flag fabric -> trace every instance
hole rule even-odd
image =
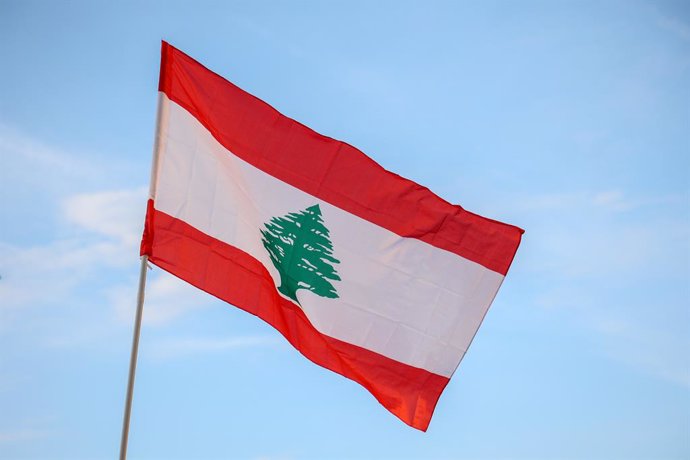
[[[165,42],[162,47],[159,118],[151,186],[141,250],[150,262],[212,295],[263,319],[277,330],[308,359],[363,385],[383,406],[412,427],[426,431],[437,402],[472,341],[511,264],[523,232],[520,228],[476,215],[441,199],[428,189],[388,171],[353,146],[319,134],[282,114]]]

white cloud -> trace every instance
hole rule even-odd
[[[143,321],[146,325],[157,326],[166,324],[192,311],[206,308],[215,300],[212,296],[161,270],[149,271],[146,288]],[[109,297],[115,309],[116,315],[119,321],[129,324],[134,316],[137,285],[135,279],[127,285],[120,285],[110,290]]]
[[[521,212],[534,212],[550,210],[564,209],[573,205],[583,200],[583,194],[579,193],[547,193],[549,194],[531,195],[519,197],[511,207]]]
[[[581,282],[569,283],[557,283],[535,299],[535,304],[553,312],[587,333],[588,341],[601,354],[639,372],[664,381],[690,388],[690,358],[687,352],[690,348],[690,338],[676,325],[688,323],[688,315],[681,313],[685,307],[668,301],[651,306],[644,301],[638,303],[628,297],[616,299],[624,296],[606,285],[613,280],[601,279],[601,285]],[[629,286],[625,290],[636,288]]]
[[[129,248],[136,247],[140,239],[143,227],[147,190],[145,187],[130,189],[77,194],[66,199],[63,204],[64,217],[71,223],[79,227],[93,232],[103,237],[111,238]]]
[[[276,455],[270,455],[266,456],[262,455],[262,456],[257,457],[253,460],[290,460],[294,458],[295,457],[290,456],[280,455],[274,456]]]
[[[49,347],[69,347],[96,340],[109,326],[104,322],[112,319],[113,314],[127,327],[131,327],[136,296],[139,243],[143,229],[148,188],[142,187],[84,192],[84,188],[92,188],[103,175],[103,169],[74,155],[44,144],[0,123],[0,174],[7,175],[8,180],[18,180],[24,185],[41,185],[35,190],[48,191],[48,203],[55,205],[43,212],[50,221],[59,223],[56,231],[60,236],[39,244],[24,246],[0,241],[0,331],[12,330],[13,325],[43,324],[43,314],[36,315],[36,309],[59,308],[64,324],[56,325],[50,336],[42,337],[42,342]],[[150,272],[144,320],[147,325],[167,324],[191,311],[208,306],[215,299],[163,271]],[[56,217],[50,216],[46,211],[57,211]],[[91,322],[88,328],[79,326],[86,321]],[[101,308],[104,300],[111,310]],[[123,279],[130,280],[125,286]]]
[[[680,194],[673,194],[658,196],[651,196],[632,198],[628,197],[622,190],[609,190],[596,193],[591,197],[592,204],[613,211],[618,211],[622,212],[635,210],[643,207],[682,203],[686,197]]]
[[[568,212],[572,214],[590,210],[602,209],[611,211],[622,212],[631,211],[648,206],[683,203],[687,196],[680,194],[671,194],[658,196],[630,197],[623,191],[619,189],[604,190],[591,192],[580,191],[576,192],[558,192],[524,196],[516,200],[511,207],[519,212],[528,212],[533,213],[545,211],[559,211]]]
[[[623,201],[624,195],[620,190],[612,190],[596,193],[593,197],[593,204],[600,206],[608,206],[615,205]]]
[[[534,242],[542,256],[532,268],[563,279],[584,278],[619,277],[626,276],[639,281],[645,278],[656,277],[663,270],[682,270],[682,258],[673,257],[687,247],[687,240],[690,229],[682,223],[657,221],[648,223],[592,223],[588,224],[576,223],[546,230],[540,230],[532,236],[540,241]]]
[[[5,309],[16,308],[37,303],[53,302],[68,297],[72,289],[82,281],[87,273],[91,271],[94,259],[107,258],[109,254],[117,254],[117,246],[107,243],[98,243],[84,246],[77,241],[57,241],[46,245],[23,248],[0,243],[0,273],[2,277],[0,281],[0,308]]]
[[[13,179],[17,176],[30,183],[37,184],[44,188],[49,187],[58,182],[63,183],[73,180],[92,180],[101,176],[100,169],[90,162],[84,160],[77,156],[49,146],[30,137],[16,129],[4,124],[0,123],[0,158],[2,158],[2,166],[0,170],[4,172],[3,179]]]
[[[126,266],[138,256],[138,246],[143,228],[145,205],[147,197],[147,190],[144,186],[134,189],[130,189],[77,194],[66,199],[63,205],[64,217],[72,224],[78,228],[109,242],[114,250],[107,254],[102,253],[98,256],[107,258],[107,264]],[[144,324],[154,326],[164,325],[190,312],[208,307],[213,302],[214,298],[183,281],[161,270],[149,271],[145,295]],[[117,319],[129,325],[134,317],[137,281],[133,279],[126,285],[119,285],[108,288],[107,295],[113,305]]]
[[[285,343],[277,337],[265,336],[238,336],[240,337],[188,338],[181,338],[163,339],[154,341],[150,349],[150,355],[155,358],[161,359],[178,357],[180,356],[198,353],[223,352],[250,348],[279,346]]]
[[[5,444],[23,442],[34,441],[47,438],[52,434],[48,431],[44,430],[26,429],[20,429],[16,430],[4,431],[0,432],[0,444]]]
[[[70,227],[69,236],[38,246],[23,247],[0,243],[0,296],[3,300],[0,307],[5,309],[40,303],[54,303],[69,298],[73,290],[99,267],[125,267],[138,257],[137,244],[143,225],[145,191],[141,187],[136,189],[75,195],[66,199],[63,208],[64,213],[62,217]]]
[[[27,307],[31,310],[58,305],[64,312],[78,304],[91,304],[106,301],[121,324],[130,326],[134,315],[137,284],[138,246],[143,228],[147,188],[138,188],[74,194],[63,200],[60,207],[61,219],[67,226],[67,237],[38,246],[22,247],[0,243],[0,310],[6,313],[0,329],[10,328],[13,321],[23,321],[20,310]],[[192,311],[208,307],[215,298],[160,270],[149,272],[143,323],[155,326],[165,325]],[[72,328],[67,328],[71,333],[59,335],[56,327],[56,336],[43,338],[46,344],[57,347],[70,346],[98,338],[98,327],[94,326],[75,336]],[[92,299],[83,300],[76,292],[89,292]],[[90,284],[101,285],[96,290]]]
[[[632,197],[620,189],[612,188],[598,191],[563,192],[526,197],[517,201],[515,206],[526,221],[525,243],[518,254],[517,263],[532,276],[543,281],[533,295],[533,304],[571,318],[574,323],[590,333],[590,337],[602,354],[652,377],[690,387],[690,368],[686,350],[690,348],[690,343],[676,326],[686,320],[678,291],[688,280],[688,255],[690,251],[690,222],[686,210],[687,196],[682,194]],[[662,294],[657,306],[651,306],[648,293],[654,289],[663,289],[676,296],[666,300]]]
[[[546,273],[551,278],[565,279],[630,276],[637,279],[645,275],[656,275],[662,270],[679,272],[683,270],[683,258],[676,255],[688,250],[690,238],[690,224],[682,213],[673,211],[687,202],[687,196],[680,193],[656,196],[630,197],[618,188],[593,192],[571,192],[524,196],[517,199],[512,207],[519,214],[526,230],[525,241],[521,253],[527,249],[529,254],[518,255],[518,262],[531,272]]]
[[[687,24],[676,18],[662,15],[659,15],[659,18],[656,24],[663,29],[671,33],[681,39],[686,41],[690,41],[690,25]]]
[[[690,338],[661,331],[621,318],[615,319],[595,318],[592,327],[608,338],[603,350],[612,358],[623,362],[640,371],[657,377],[663,380],[690,388],[690,360],[687,355],[687,350],[690,350]]]

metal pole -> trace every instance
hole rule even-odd
[[[127,391],[122,429],[119,460],[126,460],[130,420],[137,361],[139,340],[142,320],[148,262],[148,255],[142,255],[137,300],[137,304],[130,361]],[[159,92],[157,105],[156,124],[152,159],[151,176],[149,187],[149,198],[154,200],[157,185],[158,163],[160,150],[164,148],[165,140],[163,134],[163,126],[167,125],[168,113],[165,96]]]
[[[125,407],[122,430],[119,460],[126,460],[130,419],[137,360],[139,339],[142,319],[146,280],[148,264],[148,256],[145,255],[141,257],[141,263],[139,283],[137,299],[137,305],[132,345]]]
[[[129,429],[137,360],[139,340],[142,320],[148,262],[148,255],[143,255],[141,259],[141,263],[136,312],[131,354],[126,398],[122,429],[119,460],[126,460],[127,453]],[[165,140],[163,134],[163,126],[167,125],[168,111],[163,93],[159,93],[157,105],[156,126],[152,158],[151,177],[149,188],[149,198],[154,200],[157,185],[158,163],[160,150],[164,148]]]

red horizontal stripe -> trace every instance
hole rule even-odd
[[[520,228],[482,217],[447,202],[426,188],[386,170],[362,152],[349,144],[324,136],[283,115],[269,105],[207,69],[190,57],[163,41],[159,89],[203,124],[220,143],[240,158],[265,172],[314,196],[404,237],[416,238],[480,264],[501,274],[506,274],[516,252],[523,232]]]
[[[197,287],[262,319],[277,329],[296,349],[313,362],[361,384],[387,409],[412,427],[426,431],[438,399],[450,379],[399,362],[368,350],[321,334],[312,325],[301,308],[279,295],[266,268],[249,254],[201,232],[182,221],[155,209],[151,199],[147,208],[146,227],[141,248],[142,255],[147,255],[152,263]]]

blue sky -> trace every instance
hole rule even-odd
[[[387,168],[423,184],[468,209],[527,229],[514,265],[464,361],[442,397],[428,433],[415,432],[388,413],[360,386],[308,362],[258,319],[197,292],[154,268],[150,275],[130,438],[131,459],[526,458],[689,458],[690,452],[690,9],[685,2],[608,1],[450,2],[41,2],[0,0],[0,447],[0,459],[112,459],[118,450],[138,271],[137,247],[142,225],[154,127],[160,40],[164,38],[217,72],[314,129],[357,146]]]

